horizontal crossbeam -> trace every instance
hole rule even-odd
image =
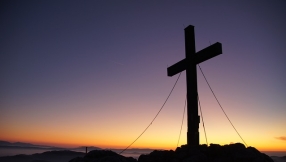
[[[222,44],[218,42],[200,51],[195,54],[196,64],[198,64],[216,56],[220,54],[222,54]],[[187,65],[187,61],[188,60],[184,59],[167,68],[167,70],[168,76],[172,76],[177,74],[178,73],[179,73],[186,69]]]

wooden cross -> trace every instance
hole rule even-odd
[[[197,76],[196,65],[218,55],[222,53],[222,44],[218,42],[196,53],[195,46],[195,41],[194,26],[190,25],[185,30],[185,52],[186,58],[171,66],[167,68],[168,76],[172,76],[185,70],[186,70],[186,74],[187,96],[187,123],[188,127],[187,138],[187,144],[196,146],[199,145],[199,130],[200,116],[198,116],[198,103],[197,80]]]

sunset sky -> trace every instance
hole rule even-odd
[[[165,1],[139,0],[43,1],[33,0],[29,1],[1,0],[0,8],[0,140],[69,147],[78,146],[95,146],[103,148],[124,148],[136,139],[148,125],[162,106],[178,76],[168,77],[166,68],[185,58],[184,29],[189,25],[195,26],[196,50],[198,51],[216,42],[222,42],[223,54],[200,64],[208,80],[225,111],[247,144],[262,150],[286,151],[286,17],[286,1],[282,0],[241,0],[233,1],[223,0],[213,1],[197,0]],[[150,148],[175,149],[178,141],[186,93],[185,71],[181,76],[171,96],[157,118],[132,148]],[[198,90],[202,108],[208,142],[222,144],[242,142],[220,108],[208,87],[198,68]],[[186,144],[186,115],[179,145]],[[201,121],[200,126],[200,144],[206,143]]]

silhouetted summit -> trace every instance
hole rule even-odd
[[[106,150],[94,150],[89,152],[83,157],[78,157],[70,160],[69,162],[93,162],[97,161],[111,162],[136,162],[137,160],[131,157],[125,157],[116,153],[112,151]]]
[[[67,161],[75,157],[85,156],[85,153],[72,151],[66,150],[62,150],[64,151],[49,151],[42,153],[38,153],[30,155],[25,155],[21,154],[21,155],[10,156],[6,156],[0,157],[0,162],[60,162]]]
[[[148,154],[139,156],[138,162],[274,162],[270,157],[263,153],[261,153],[253,147],[245,147],[242,143],[237,143],[233,144],[221,146],[217,144],[210,144],[210,146],[205,145],[193,146],[183,145],[179,147],[174,151],[173,150],[167,151],[169,150],[159,150],[161,151],[156,150]],[[68,162],[93,162],[97,161],[116,162],[136,162],[136,159],[129,157],[125,157],[118,154],[114,152],[105,150],[94,150],[91,151],[83,157],[78,157],[71,160]]]
[[[263,153],[261,153],[256,149],[254,147],[250,147],[246,148],[243,144],[239,143],[235,143],[237,144],[233,144],[221,146],[217,144],[210,144],[210,146],[205,145],[193,146],[183,145],[179,147],[174,151],[173,150],[167,151],[159,151],[155,150],[148,155],[142,155],[139,157],[138,162],[274,162],[270,157]]]

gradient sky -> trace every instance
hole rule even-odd
[[[190,25],[195,26],[196,50],[198,51],[216,42],[222,42],[223,54],[200,64],[208,80],[227,114],[248,145],[263,150],[286,150],[286,30],[286,2],[282,0],[254,0],[230,1],[226,0],[210,1],[199,0],[165,1],[137,0],[60,1],[26,1],[2,0],[0,6],[0,75],[0,140],[27,142],[60,146],[72,146],[91,145],[104,148],[124,148],[134,141],[152,120],[164,102],[178,76],[167,77],[167,67],[185,58],[184,35],[184,28]],[[176,149],[183,112],[186,91],[185,72],[183,72],[178,84],[162,111],[145,134],[131,147],[136,148],[153,148]],[[232,142],[242,142],[224,115],[204,80],[200,71],[198,71],[198,88],[209,143],[228,144]],[[186,116],[179,145],[186,143]],[[203,131],[202,123],[200,123],[200,143],[206,143]]]

